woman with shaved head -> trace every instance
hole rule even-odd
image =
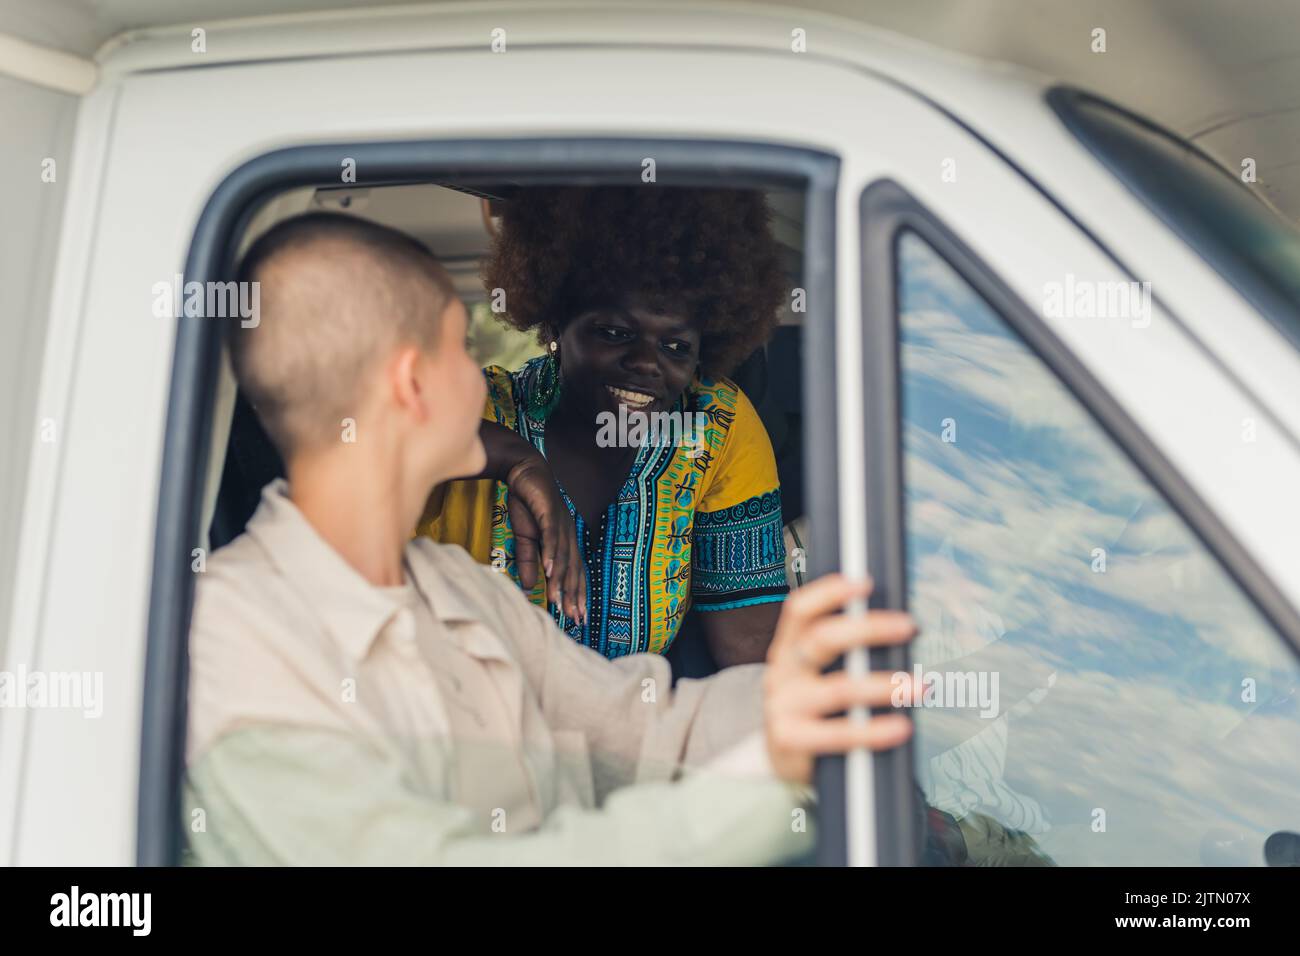
[[[911,733],[902,714],[853,721],[839,715],[850,707],[885,707],[894,689],[889,674],[824,673],[835,657],[853,648],[906,641],[914,626],[898,611],[851,618],[837,612],[868,594],[869,583],[832,577],[812,583],[785,605],[766,667],[740,667],[673,687],[668,662],[648,653],[611,660],[568,639],[512,582],[472,559],[463,549],[409,535],[434,485],[485,466],[479,420],[485,380],[465,348],[466,313],[433,256],[398,233],[352,217],[300,217],[274,226],[249,252],[241,278],[261,283],[261,322],[227,327],[235,374],[285,460],[287,479],[271,481],[244,533],[215,552],[198,578],[190,640],[184,819],[190,860],[217,865],[557,865],[747,865],[796,861],[812,850],[812,829],[789,824],[810,806],[806,788],[817,755],[896,746]],[[341,438],[342,418],[355,422],[356,441]]]

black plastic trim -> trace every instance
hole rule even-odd
[[[1300,304],[1283,294],[1252,264],[1243,260],[1230,245],[1215,237],[1207,224],[1199,229],[1189,226],[1189,218],[1173,212],[1170,203],[1159,200],[1149,184],[1145,185],[1128,155],[1130,150],[1107,149],[1081,106],[1096,105],[1143,128],[1203,161],[1208,167],[1216,170],[1251,202],[1259,203],[1261,209],[1276,214],[1260,198],[1200,147],[1145,117],[1093,93],[1067,86],[1057,86],[1047,92],[1046,101],[1070,133],[1167,227],[1265,317],[1275,330],[1293,345],[1300,349]]]
[[[836,313],[835,299],[836,195],[831,190],[809,192],[806,216],[806,244],[810,252],[817,247],[828,251],[831,258],[806,256],[809,311],[815,306],[830,317],[830,322],[807,322],[803,342],[804,468],[805,504],[810,523],[809,541],[815,546],[806,553],[808,580],[840,568],[838,408],[834,317]],[[813,776],[818,795],[817,862],[823,866],[847,866],[846,782],[843,757],[827,757],[817,760]]]
[[[881,226],[890,222],[898,208],[898,186],[883,180],[865,188],[859,203],[862,257],[861,288],[863,319],[863,353],[868,512],[868,564],[874,584],[870,607],[906,610],[908,594],[906,572],[901,421],[901,379],[898,342],[896,260],[892,231]],[[874,755],[877,866],[914,866],[921,854],[921,823],[913,778],[914,747],[910,739],[904,746]],[[911,672],[910,650],[905,646],[872,650],[870,658],[872,670]]]

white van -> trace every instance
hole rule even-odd
[[[105,49],[76,111],[72,154],[48,185],[63,192],[53,260],[40,368],[24,376],[32,419],[11,470],[25,469],[4,558],[13,569],[2,655],[11,695],[0,713],[0,861],[11,864],[174,864],[187,837],[180,809],[189,616],[201,557],[243,526],[234,504],[257,485],[232,457],[236,397],[213,317],[157,315],[160,284],[229,279],[239,247],[272,221],[305,208],[331,208],[395,224],[460,257],[459,287],[471,305],[484,297],[473,278],[494,203],[531,184],[557,182],[746,185],[767,191],[799,291],[751,386],[800,503],[790,522],[809,575],[833,568],[874,575],[879,605],[911,608],[923,632],[909,653],[876,662],[934,676],[910,746],[874,759],[861,754],[819,768],[821,863],[1253,865],[1294,862],[1300,816],[1300,237],[1241,182],[1186,143],[1118,106],[1043,78],[949,56],[857,25],[801,12],[582,7],[453,5],[240,20],[138,31]],[[25,699],[35,677],[50,682],[45,700]],[[29,72],[67,67],[35,58]]]

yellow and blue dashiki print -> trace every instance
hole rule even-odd
[[[542,580],[529,594],[569,636],[611,658],[638,652],[666,653],[689,607],[708,612],[783,600],[787,592],[781,499],[774,455],[766,430],[747,396],[729,379],[696,377],[672,411],[703,416],[685,421],[704,421],[702,440],[684,444],[663,433],[641,445],[628,477],[596,527],[590,527],[561,488],[562,496],[575,523],[587,573],[588,622],[581,626],[547,603]],[[416,533],[465,547],[476,559],[518,579],[504,483],[484,479],[448,482],[433,493]],[[483,417],[517,431],[545,456],[545,424],[528,416],[528,400],[543,359],[538,357],[514,372],[495,366],[484,369],[489,392]]]

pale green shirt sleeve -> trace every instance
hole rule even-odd
[[[813,851],[811,809],[803,791],[767,776],[742,777],[706,767],[691,771],[675,782],[641,783],[612,792],[600,808],[559,807],[538,829],[528,832],[483,832],[482,821],[465,808],[420,794],[403,777],[401,763],[347,734],[316,730],[247,728],[223,737],[189,770],[185,788],[191,862],[212,865],[760,865],[795,862]],[[762,745],[755,737],[735,749]],[[720,767],[732,758],[724,754],[715,764]]]
[[[706,681],[682,681],[674,688],[667,662],[655,655],[638,655],[613,662],[569,640],[514,586],[458,549],[421,541],[408,546],[408,566],[428,599],[442,636],[493,670],[503,705],[518,708],[519,728],[497,742],[531,761],[535,745],[567,760],[566,741],[582,741],[573,756],[587,754],[589,793],[535,794],[541,816],[493,811],[493,805],[453,800],[454,739],[425,704],[442,694],[426,659],[403,656],[394,603],[369,586],[318,538],[276,486],[270,487],[247,534],[214,556],[198,585],[192,639],[185,824],[191,861],[210,864],[368,865],[761,864],[792,861],[811,851],[810,800],[773,776],[761,741],[761,668],[733,668]]]

